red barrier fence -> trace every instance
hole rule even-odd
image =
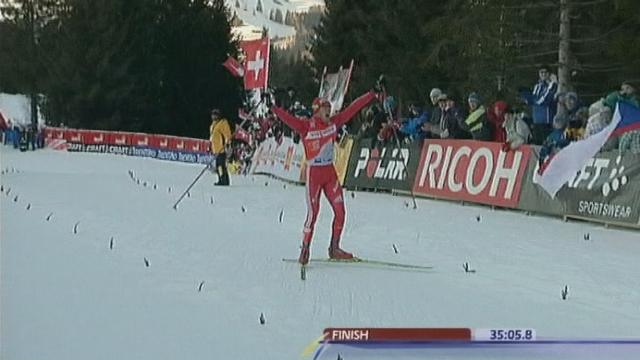
[[[49,127],[45,129],[45,137],[49,142],[53,140],[65,140],[69,143],[80,143],[86,145],[110,145],[127,146],[146,147],[163,150],[199,153],[208,153],[210,148],[210,141],[201,139],[140,133],[108,131],[72,129],[68,129]]]

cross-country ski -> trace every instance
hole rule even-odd
[[[368,266],[386,268],[384,267],[403,269],[426,270],[431,270],[435,268],[433,266],[419,265],[401,263],[359,258],[355,257],[351,259],[312,258],[310,258],[307,265],[322,264],[349,265],[359,265],[367,267]],[[297,259],[287,258],[282,258],[282,262],[294,263],[299,261]]]

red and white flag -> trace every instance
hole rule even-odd
[[[235,132],[234,135],[234,139],[245,142],[246,143],[250,143],[251,141],[251,137],[249,133],[243,129],[242,128],[238,128]]]
[[[244,68],[236,59],[231,56],[229,56],[225,62],[224,61],[223,65],[230,73],[236,77],[243,77],[245,72]]]
[[[245,56],[244,65],[244,85],[246,90],[257,89],[266,89],[268,82],[269,62],[270,42],[268,37],[266,37],[261,39],[241,42],[240,46],[244,52]]]

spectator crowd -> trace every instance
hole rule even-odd
[[[44,147],[44,127],[37,124],[28,125],[24,125],[5,117],[0,110],[0,142],[5,145],[10,145],[22,151],[26,151],[30,148],[33,150]]]
[[[427,139],[468,139],[501,143],[504,151],[513,150],[524,144],[540,145],[539,160],[541,164],[548,158],[572,142],[587,138],[599,132],[610,123],[617,104],[622,101],[640,108],[637,83],[624,81],[618,90],[613,91],[590,105],[585,104],[575,91],[559,92],[557,79],[549,67],[540,67],[537,82],[530,88],[519,88],[515,104],[510,104],[503,99],[485,100],[481,94],[473,91],[462,99],[457,99],[439,88],[433,88],[429,93],[425,104],[411,103],[403,110],[393,96],[386,96],[382,102],[376,102],[363,111],[360,117],[341,130],[341,136],[348,134],[357,138],[373,138],[376,145],[405,143]],[[278,105],[298,117],[307,118],[313,114],[299,99],[293,87],[289,87],[276,96],[273,90],[260,93],[253,99],[247,101],[238,114],[240,121],[235,127],[227,153],[230,173],[248,173],[253,155],[260,143],[269,137],[281,142],[283,136],[291,137],[296,144],[301,139],[271,112],[271,105]],[[2,116],[0,111],[0,129],[2,133],[2,142],[24,151],[44,147],[44,130],[37,126],[24,126]],[[617,150],[621,153],[640,154],[640,129],[622,134],[619,138],[612,138],[603,146],[603,151]]]
[[[532,87],[519,89],[515,103],[511,105],[503,99],[488,101],[479,93],[471,92],[462,99],[457,99],[439,88],[434,88],[429,92],[426,104],[412,103],[401,109],[394,96],[388,96],[381,102],[375,103],[368,108],[343,131],[357,138],[373,138],[377,146],[389,143],[419,141],[426,139],[468,139],[501,143],[504,151],[513,150],[524,144],[540,145],[539,160],[541,164],[548,158],[572,142],[587,138],[597,133],[610,123],[617,104],[620,100],[640,108],[636,83],[624,81],[619,90],[613,91],[590,105],[585,104],[575,91],[559,92],[557,79],[549,67],[543,66],[538,71],[538,79]],[[270,136],[277,140],[284,136],[291,136],[297,141],[296,135],[270,112],[270,106],[276,103],[298,117],[309,117],[312,113],[297,99],[295,89],[289,87],[282,96],[276,98],[271,91],[262,95],[261,101],[250,110],[247,106],[240,114],[242,121],[236,128],[232,158],[232,167],[244,169],[257,145]],[[622,153],[640,154],[640,129],[609,140],[602,151],[618,150]]]

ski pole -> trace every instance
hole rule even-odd
[[[210,166],[210,164],[207,164],[202,170],[199,174],[187,188],[177,201],[173,206],[173,209],[177,209],[178,204],[179,204],[190,190]]]
[[[400,154],[401,160],[404,164],[403,169],[403,174],[407,180],[409,180],[409,176],[407,168],[408,160],[404,158],[404,154],[403,154],[397,133],[395,127],[393,130],[394,139],[395,137],[396,146]],[[383,97],[386,101],[387,95],[386,87],[384,83],[384,75],[380,75],[378,82],[383,94]],[[412,184],[410,184],[410,192],[412,199],[413,205],[413,209],[417,209],[417,204]],[[393,115],[390,109],[385,106],[383,100],[383,108],[388,114],[390,121],[393,121]]]

